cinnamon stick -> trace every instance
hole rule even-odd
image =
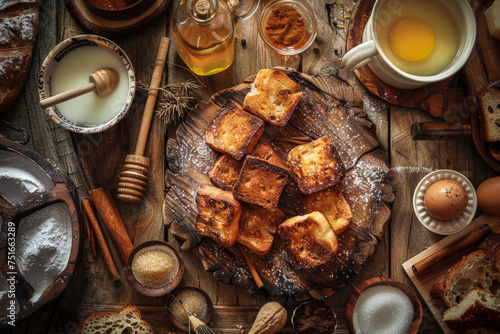
[[[118,251],[123,262],[123,264],[126,264],[128,259],[134,248],[124,224],[122,219],[115,204],[104,188],[101,187],[90,191],[90,197],[110,235],[113,242]]]
[[[259,275],[250,259],[246,253],[245,249],[239,244],[236,244],[236,248],[237,250],[244,260],[249,269],[254,281],[256,284],[258,288],[262,288],[264,285]]]
[[[413,273],[418,276],[431,267],[450,256],[468,248],[478,243],[493,231],[487,223],[473,231],[465,237],[446,247],[426,258],[421,260],[412,266]]]
[[[93,257],[97,257],[97,251],[95,245],[95,234],[91,225],[89,221],[89,219],[87,215],[84,210],[84,220],[86,228],[88,242],[89,244],[89,248]]]
[[[281,137],[274,137],[273,140],[287,143],[296,144],[300,145],[309,143],[309,141],[306,141],[293,139]]]
[[[105,240],[96,217],[94,213],[89,199],[87,198],[82,200],[84,211],[93,229],[102,254],[107,268],[113,282],[121,279],[114,263],[108,247]]]

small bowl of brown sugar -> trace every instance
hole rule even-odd
[[[312,333],[319,334],[334,334],[337,327],[337,320],[336,315],[331,307],[323,302],[314,300],[305,302],[299,305],[294,311],[291,319],[294,329],[297,334],[308,334]]]
[[[261,13],[259,24],[259,34],[269,48],[282,55],[295,55],[302,52],[312,45],[317,35],[317,24],[314,11],[307,2],[296,0],[275,0],[267,4],[264,8]]]
[[[181,281],[184,271],[183,263],[179,253],[173,246],[164,241],[155,240],[157,241],[148,241],[141,244],[134,249],[130,256],[124,269],[126,277],[130,285],[137,291],[147,296],[156,297],[165,295],[175,289]]]
[[[213,302],[207,293],[203,290],[195,286],[185,286],[177,289],[167,297],[166,305],[168,310],[167,315],[171,323],[180,330],[188,332],[189,330],[189,315],[186,309],[192,314],[206,324],[210,321],[213,313]]]

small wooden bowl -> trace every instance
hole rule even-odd
[[[391,279],[382,277],[378,277],[366,280],[359,284],[352,292],[346,304],[346,317],[348,328],[351,333],[355,333],[353,322],[353,315],[356,302],[363,291],[369,288],[380,285],[388,285],[399,289],[407,295],[413,305],[414,313],[412,322],[408,331],[408,334],[416,334],[418,331],[422,322],[423,312],[422,306],[419,299],[411,289],[401,283]]]
[[[105,9],[95,5],[87,0],[83,0],[83,2],[91,12],[100,17],[111,20],[118,21],[123,21],[135,18],[150,8],[157,0],[138,0],[130,6],[120,9],[115,10]]]
[[[199,320],[203,321],[206,325],[210,321],[213,314],[214,306],[213,308],[213,303],[211,299],[207,293],[203,290],[195,286],[185,286],[177,289],[171,294],[167,297],[166,304],[170,308],[170,303],[174,300],[173,296],[177,297],[181,292],[188,290],[193,290],[200,293],[206,299],[207,305],[207,312],[205,318]],[[189,332],[189,328],[183,324],[178,321],[172,313],[168,307],[167,310],[167,316],[171,323],[177,328],[182,331]]]
[[[302,308],[309,304],[311,304],[314,308],[314,304],[315,305],[319,307],[324,307],[330,309],[330,310],[333,314],[335,318],[335,326],[334,330],[329,334],[335,334],[338,326],[338,323],[336,314],[330,306],[321,301],[317,300],[311,300],[300,304],[299,306],[295,308],[292,315],[291,320],[295,333],[299,333],[296,327],[299,319],[300,314],[299,313],[301,309]]]
[[[128,281],[132,288],[137,291],[144,295],[151,297],[157,297],[165,295],[175,289],[180,283],[182,279],[184,271],[183,261],[179,253],[173,246],[168,243],[164,241],[156,240],[145,242],[137,246],[132,252],[128,260],[124,269],[125,274]],[[179,262],[179,268],[177,274],[171,282],[167,284],[157,288],[147,287],[138,282],[134,276],[132,270],[132,263],[133,259],[137,252],[145,248],[157,245],[168,247],[173,251],[177,258]]]

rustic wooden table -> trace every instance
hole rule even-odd
[[[481,159],[474,149],[471,139],[428,141],[413,141],[410,135],[411,123],[436,120],[428,114],[419,110],[391,106],[374,99],[359,85],[353,75],[342,68],[340,58],[345,52],[347,23],[357,0],[335,0],[330,7],[330,19],[325,1],[309,1],[316,11],[319,33],[313,46],[300,55],[285,59],[266,48],[257,31],[258,13],[248,20],[238,23],[236,31],[236,51],[234,64],[222,73],[201,79],[208,87],[199,92],[205,99],[215,92],[235,85],[264,68],[287,66],[309,74],[333,74],[358,87],[363,93],[367,113],[376,126],[378,139],[388,153],[392,179],[397,189],[397,199],[393,206],[393,215],[384,238],[371,262],[353,281],[354,286],[366,279],[377,276],[390,277],[415,289],[401,267],[402,263],[442,238],[426,230],[413,215],[412,194],[419,180],[430,171],[442,168],[453,169],[466,175],[475,186],[495,173]],[[27,129],[31,137],[27,145],[49,160],[74,183],[78,200],[89,195],[80,159],[85,161],[86,168],[94,174],[99,184],[109,188],[116,199],[117,176],[125,155],[133,151],[145,100],[138,95],[129,115],[110,131],[90,136],[75,135],[53,123],[38,106],[37,75],[44,58],[55,45],[68,37],[85,33],[75,22],[60,0],[46,0],[41,9],[39,34],[28,80],[19,98],[10,111],[2,115],[2,119]],[[70,285],[59,298],[14,327],[2,329],[1,333],[76,333],[81,319],[86,315],[105,310],[117,310],[124,304],[137,305],[156,333],[176,332],[166,318],[163,298],[148,298],[132,290],[122,274],[121,285],[113,286],[106,271],[102,257],[92,258],[85,240],[79,263]],[[139,206],[116,201],[134,245],[148,240],[163,239],[176,243],[164,226],[162,218],[162,204],[164,196],[165,145],[167,138],[175,136],[176,124],[167,125],[157,117],[153,121],[146,153],[151,158],[150,183],[145,199]],[[182,252],[186,268],[183,283],[199,286],[209,293],[216,307],[211,326],[216,333],[240,333],[239,325],[248,331],[260,305],[271,299],[278,300],[293,309],[296,302],[287,298],[271,298],[264,295],[248,295],[239,288],[218,282],[205,270],[192,252]],[[166,14],[151,26],[140,32],[126,37],[113,39],[128,55],[133,62],[138,81],[148,84],[153,70],[153,63],[160,38],[165,35],[172,38],[171,17],[181,0],[174,0]],[[166,75],[164,80],[169,83],[179,83],[192,78],[191,73],[173,64],[183,64],[171,42]],[[339,319],[338,333],[347,333],[343,308],[352,288],[348,285],[326,301],[334,307]],[[424,318],[421,329],[422,333],[440,332],[438,325],[424,304]],[[289,323],[282,333],[293,333]],[[118,259],[116,251],[112,249],[113,256]],[[119,271],[123,274],[123,267],[119,263]]]

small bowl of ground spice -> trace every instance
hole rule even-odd
[[[313,300],[305,302],[299,305],[294,311],[291,320],[296,334],[308,334],[312,333],[319,334],[334,334],[337,327],[337,320],[336,315],[330,306],[320,301]]]
[[[295,55],[300,53],[307,49],[315,40],[317,33],[317,25],[314,11],[308,3],[298,0],[276,0],[267,4],[262,11],[259,23],[259,34],[269,48],[282,55]]]
[[[186,309],[195,316],[206,324],[210,321],[213,313],[213,302],[207,293],[203,290],[195,286],[185,286],[177,289],[167,297],[166,305],[168,310],[167,315],[171,323],[180,330],[188,332],[189,330],[189,316]]]
[[[125,274],[130,285],[137,291],[147,296],[156,297],[165,295],[175,289],[181,281],[184,271],[183,263],[179,253],[173,246],[166,242],[158,241],[148,241],[141,244],[134,249],[129,258],[125,267]]]

